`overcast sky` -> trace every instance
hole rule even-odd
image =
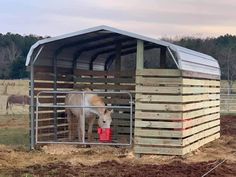
[[[0,33],[13,32],[11,33],[46,35],[54,36],[76,31],[100,25],[106,25],[153,37],[171,37],[192,36],[201,37],[222,35],[227,33],[236,35],[236,0],[0,0]]]

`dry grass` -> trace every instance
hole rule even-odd
[[[0,115],[5,115],[6,113],[6,103],[8,96],[12,94],[23,95],[28,95],[29,93],[29,81],[27,80],[0,80]],[[26,105],[25,107],[21,106],[13,106],[13,109],[9,111],[9,114],[27,114],[28,112],[28,108]]]

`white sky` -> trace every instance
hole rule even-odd
[[[46,35],[54,36],[76,31],[83,29],[100,25],[106,25],[153,37],[170,37],[193,36],[197,37],[216,36],[223,35],[227,33],[236,35],[236,0],[0,0],[0,33],[13,32],[11,33]]]

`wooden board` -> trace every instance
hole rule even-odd
[[[150,95],[153,94],[181,94],[181,87],[157,87],[151,86],[153,87],[148,86],[144,86],[138,85],[137,84],[135,92],[138,93],[150,93]]]
[[[183,149],[183,155],[197,149],[205,144],[210,142],[214,140],[219,138],[220,137],[220,133],[216,133],[216,134],[210,136],[202,139],[184,148]]]
[[[210,108],[205,108],[198,110],[193,110],[185,112],[183,112],[183,119],[188,119],[197,117],[210,114],[214,113],[218,113],[220,111],[220,107],[218,106]]]
[[[181,148],[182,144],[182,139],[162,139],[158,138],[142,137],[135,137],[135,144],[138,145],[142,145],[157,146],[155,145],[164,146],[180,146]]]
[[[155,76],[159,77],[163,76],[170,77],[180,77],[181,75],[181,71],[176,69],[141,69],[141,70],[139,69],[137,70],[136,71],[136,76]]]
[[[206,80],[200,79],[202,80],[198,79],[188,78],[183,78],[182,83],[184,85],[199,86],[209,86],[220,87],[220,81],[212,80]]]
[[[206,115],[193,119],[191,119],[183,121],[182,126],[184,128],[192,127],[197,125],[212,121],[220,118],[220,113],[218,112],[213,114],[207,115]]]
[[[181,83],[182,79],[180,78],[173,78],[165,77],[167,78],[159,77],[148,77],[136,76],[136,84],[140,85],[151,86],[157,86],[162,84],[169,85],[181,85]]]
[[[180,147],[181,148],[174,147],[176,148],[167,147],[149,146],[145,146],[135,145],[134,148],[134,152],[137,154],[155,154],[172,155],[183,155],[182,148]]]
[[[182,122],[170,122],[154,121],[149,120],[151,121],[138,120],[138,118],[135,122],[135,127],[138,128],[136,127],[147,128],[159,128],[163,129],[168,128],[182,128]]]
[[[185,146],[194,142],[198,140],[209,136],[214,134],[218,132],[220,132],[220,126],[216,126],[218,127],[214,127],[210,129],[208,129],[199,133],[193,135],[189,137],[182,140],[182,145]]]
[[[182,101],[182,95],[160,95],[144,94],[136,94],[136,100],[134,101],[139,102],[146,102],[150,103],[155,102],[165,102],[172,103],[170,102],[177,103],[181,103]],[[162,92],[166,92],[168,91],[164,91]],[[168,88],[164,87],[165,88],[167,89]],[[187,97],[186,100],[188,99]]]
[[[151,112],[152,110],[149,112],[143,112],[136,109],[135,114],[135,118],[136,120],[139,119],[157,120],[182,120],[182,114],[180,111],[179,113],[175,112],[174,113],[172,112],[167,112],[169,111],[163,112]]]
[[[206,130],[212,127],[214,127],[220,125],[220,120],[218,119],[207,123],[206,123],[193,127],[189,129],[184,130],[182,136],[183,137],[185,137],[195,134],[204,130]]]
[[[183,137],[183,133],[182,131],[174,130],[168,130],[152,129],[146,129],[135,127],[134,134],[135,137],[158,137],[175,138],[181,138]]]
[[[216,80],[220,80],[220,76],[218,75],[207,74],[203,73],[188,71],[182,71],[182,75],[183,77],[196,78],[207,79]]]
[[[162,103],[164,104],[158,103],[142,103],[136,102],[135,108],[136,110],[149,111],[155,110],[156,111],[182,111],[183,109],[183,108],[182,104],[166,104]]]

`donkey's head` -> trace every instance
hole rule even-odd
[[[104,114],[100,115],[98,120],[98,124],[100,128],[110,128],[111,122],[112,122],[111,113],[113,113],[113,110],[108,111],[110,110],[106,110],[105,109]]]

